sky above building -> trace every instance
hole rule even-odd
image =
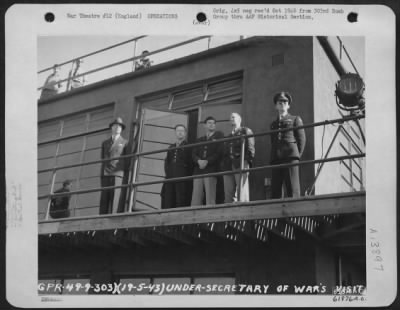
[[[49,37],[42,36],[38,38],[37,61],[38,59],[37,67],[39,71],[81,56],[133,38],[134,36],[129,37],[123,36],[48,36]],[[145,50],[152,52],[159,49],[194,38],[185,36],[148,36],[137,41],[137,43],[132,42],[95,55],[84,58],[81,68],[83,72],[91,70],[140,55]],[[241,36],[213,36],[210,40],[204,39],[181,46],[149,56],[154,65],[200,52],[212,48],[239,40]],[[341,37],[342,40],[361,76],[364,77],[365,60],[364,45],[364,37]],[[133,71],[134,65],[132,60],[123,64],[94,73],[86,76],[88,83],[92,83],[109,78]],[[70,63],[61,67],[60,74],[61,78],[67,78],[72,68]],[[51,71],[38,74],[37,88],[43,86],[45,80]],[[335,37],[330,37],[332,42],[338,42]],[[65,90],[66,84],[64,82],[61,91]]]
[[[128,37],[109,36],[71,37],[38,37],[38,72],[55,64],[59,64],[106,47],[134,38],[134,36]],[[152,52],[156,50],[188,40],[192,39],[195,37],[179,36],[149,36],[139,40],[136,44],[132,42],[92,56],[85,58],[82,67],[83,72],[91,70],[140,55],[145,50]],[[154,65],[200,52],[215,47],[233,42],[239,40],[239,36],[232,36],[230,37],[212,37],[210,41],[207,38],[149,56]],[[91,74],[87,77],[90,83],[133,71],[133,61],[129,62],[104,70]],[[68,64],[61,67],[60,74],[62,78],[67,78],[72,64]],[[46,78],[51,71],[38,74],[38,87],[42,86]]]

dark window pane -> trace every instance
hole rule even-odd
[[[55,160],[56,161],[54,157],[50,157],[52,158],[43,159],[39,159],[38,162],[38,170],[42,170],[47,169],[54,168],[55,164]]]
[[[59,146],[58,155],[68,154],[77,153],[81,153],[82,151],[84,140],[83,136],[78,138],[70,139],[62,141],[60,141]]]
[[[168,109],[169,101],[169,94],[167,93],[157,96],[156,96],[149,98],[144,98],[139,100],[142,104],[146,106],[146,108],[153,108],[164,109]]]
[[[38,131],[38,140],[39,142],[54,139],[59,137],[60,133],[60,126],[61,122],[58,120],[56,121],[47,121],[39,124]]]
[[[100,179],[101,169],[101,164],[92,164],[88,165],[82,166],[81,175],[80,177],[82,178],[95,177],[99,177]]]
[[[45,144],[38,147],[38,157],[39,159],[43,159],[56,156],[55,155],[57,146],[57,143],[48,143],[50,144]]]
[[[87,136],[86,145],[86,149],[88,149],[99,148],[101,151],[102,142],[109,138],[110,138],[110,134],[107,130],[107,132],[101,132],[96,134],[92,134]]]
[[[240,99],[242,95],[242,79],[240,78],[238,79],[231,80],[220,82],[214,83],[209,85],[208,90],[208,92],[207,101],[211,101],[215,100],[219,98],[228,98],[232,99],[233,98]]]
[[[91,112],[90,115],[89,131],[91,130],[95,130],[104,128],[108,128],[113,119],[114,107],[110,106],[105,108]]]
[[[203,89],[202,87],[194,89],[184,91],[174,94],[172,104],[172,109],[177,109],[193,105],[200,104],[202,103],[204,98]]]
[[[64,124],[62,130],[62,136],[64,137],[77,134],[83,133],[87,131],[86,126],[87,128],[86,119],[86,114],[80,114],[82,115],[77,115],[66,119],[64,120]]]

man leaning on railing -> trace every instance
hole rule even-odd
[[[58,94],[59,90],[60,87],[61,89],[61,83],[58,82],[62,79],[60,79],[59,72],[60,68],[56,63],[53,67],[53,71],[47,78],[43,86],[41,93],[40,100],[48,98]]]
[[[51,218],[56,219],[61,218],[65,218],[70,216],[69,203],[71,195],[69,194],[71,187],[72,182],[69,180],[65,180],[63,183],[63,187],[55,191],[54,194],[58,194],[65,193],[65,195],[62,195],[55,197],[52,198],[50,204],[50,209],[49,214]]]
[[[69,82],[69,88],[71,89],[75,89],[83,86],[87,83],[87,79],[86,75],[83,75],[78,77],[78,75],[82,74],[82,67],[83,61],[82,59],[78,59],[73,62],[73,66],[70,72],[70,76],[71,80]]]

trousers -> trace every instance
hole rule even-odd
[[[223,176],[224,182],[224,192],[225,198],[224,202],[227,203],[234,202],[238,201],[245,202],[249,201],[249,185],[248,181],[249,177],[249,173],[242,173],[242,181],[240,185],[240,173],[236,174],[226,175]],[[250,164],[246,161],[244,163],[244,169],[248,169]],[[235,168],[232,164],[232,171],[239,170],[239,168]],[[240,188],[240,198],[239,195],[239,186]]]
[[[206,200],[206,204],[209,205],[215,205],[216,201],[216,186],[217,178],[215,177],[206,177],[202,178],[198,178],[193,180],[193,189],[191,205],[194,206],[203,205],[204,193],[205,190]]]
[[[166,209],[179,207],[183,207],[187,205],[186,197],[187,193],[186,194],[187,189],[186,182],[171,182],[169,183],[165,183],[165,188],[164,197],[165,201],[164,208]]]
[[[274,168],[272,169],[271,190],[271,194],[273,199],[278,198],[283,198],[283,185],[285,185],[286,191],[288,197],[300,197],[300,191],[299,170],[299,166],[291,166],[293,167]],[[300,160],[290,160],[284,163],[298,163]]]
[[[121,188],[115,188],[117,189],[104,190],[101,192],[100,201],[100,214],[108,214],[112,213],[123,212],[123,203],[120,203],[121,193]],[[101,176],[101,187],[116,186],[120,186],[122,183],[122,177],[116,176]]]

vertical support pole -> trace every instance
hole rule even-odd
[[[243,172],[244,166],[245,148],[245,137],[242,135],[241,134],[240,140],[241,144],[240,163],[240,172],[238,188],[238,192],[237,196],[238,201],[242,201],[242,195],[243,177]]]
[[[342,275],[342,258],[343,257],[339,256],[338,261],[338,267],[339,271],[338,269],[339,282],[339,286],[342,286],[343,285],[342,280],[343,282]]]
[[[211,40],[211,36],[209,36],[208,39],[208,49],[210,49]]]
[[[51,196],[52,195],[54,191],[54,187],[56,175],[57,172],[55,168],[52,172],[52,177],[51,181],[50,194]],[[48,220],[49,216],[51,201],[52,197],[50,196],[48,202],[46,213],[45,220]],[[60,146],[60,142],[57,143],[56,151],[54,156],[55,164],[56,166],[57,158]],[[64,121],[61,121],[60,124],[60,128],[59,137],[62,137],[64,124]]]
[[[317,170],[317,172],[311,187],[309,191],[306,191],[306,196],[310,195],[314,190],[317,180],[320,174],[325,162],[321,162]],[[339,133],[341,131],[342,125],[343,124],[339,124],[337,131],[335,133],[334,137],[333,137],[326,153],[323,159],[325,160],[328,156]]]
[[[75,61],[73,61],[72,64],[71,69],[69,73],[68,78],[66,89],[66,91],[69,91],[71,86],[71,81],[73,74]]]
[[[52,173],[52,178],[50,191],[50,195],[52,195],[54,191],[54,186],[56,174],[56,170],[53,170]],[[50,196],[48,200],[47,208],[46,213],[45,220],[47,220],[49,219],[49,215],[51,203],[52,197]]]
[[[136,52],[137,42],[135,39],[134,44],[133,57],[136,57]],[[132,67],[132,72],[135,71],[135,66],[136,60],[133,60]]]
[[[139,157],[135,155],[134,159],[134,163],[132,176],[130,180],[130,190],[131,188],[128,206],[128,212],[132,212],[135,205],[136,199],[136,188],[133,184],[136,180],[139,162]],[[137,149],[136,147],[137,152],[141,152],[142,148],[142,139],[144,122],[145,114],[145,109],[142,109],[141,118],[139,124],[137,144]]]
[[[83,137],[82,146],[80,159],[80,163],[83,163],[86,147],[87,143],[87,133],[89,132],[90,120],[90,113],[88,113],[87,112],[85,121],[86,123],[86,129],[85,127],[86,135],[84,136]],[[80,182],[82,170],[82,166],[79,166],[77,175],[76,184],[76,189],[80,189]],[[79,195],[76,194],[75,196],[75,200],[73,212],[73,215],[76,216],[76,210],[78,207]]]
[[[139,158],[135,157],[135,162],[133,165],[133,170],[132,177],[129,184],[130,191],[128,207],[128,212],[132,212],[132,210],[136,200],[136,189],[135,184],[134,186],[137,170],[137,169]]]

